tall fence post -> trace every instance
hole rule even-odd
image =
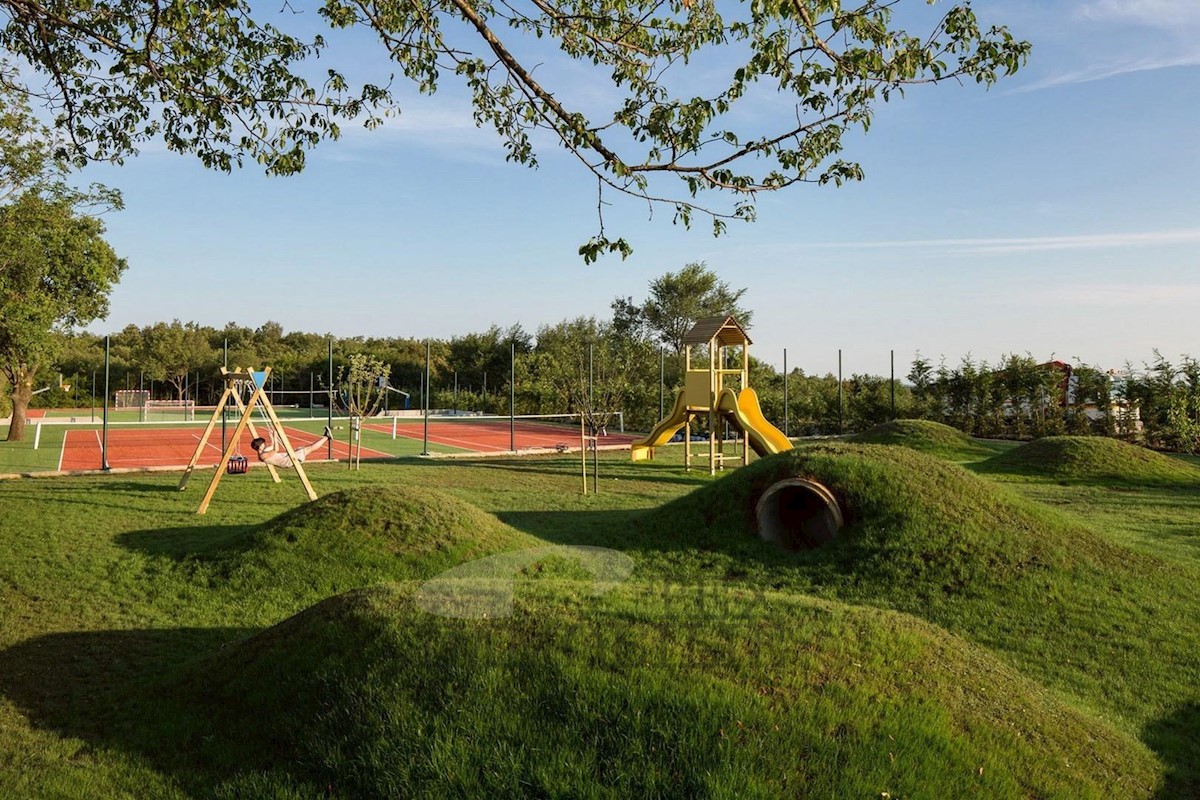
[[[838,351],[838,433],[840,436],[843,432],[843,419],[844,415],[843,408],[843,390],[842,367],[842,351],[840,348]]]
[[[110,376],[110,337],[106,335],[105,340],[104,394],[103,400],[103,423],[102,450],[102,470],[111,470],[107,457],[108,447],[109,414],[108,403]]]
[[[891,419],[893,422],[896,418],[896,403],[895,396],[896,394],[894,352],[894,348],[890,352],[890,401]]]
[[[510,344],[510,450],[515,453],[516,451],[515,436],[515,338]]]
[[[790,438],[789,433],[789,376],[788,369],[787,348],[783,349],[783,371],[784,375],[783,388],[784,422],[784,429],[785,437]]]
[[[333,355],[332,336],[328,341],[328,400],[327,425],[332,433],[334,395],[333,372]],[[327,444],[327,458],[333,460],[333,441],[331,437]]]
[[[426,345],[426,358],[424,382],[422,393],[423,397],[424,414],[423,437],[423,450],[421,455],[425,456],[429,456],[429,423],[430,403],[429,380],[430,382],[431,343],[427,338]]]
[[[665,349],[660,345],[660,384],[659,388],[660,402],[660,408],[659,419],[665,418]]]

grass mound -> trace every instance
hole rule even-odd
[[[1104,437],[1070,436],[1055,436],[1038,439],[993,457],[976,468],[983,472],[1035,476],[1067,482],[1128,484],[1154,486],[1200,484],[1200,470],[1190,464],[1123,441]]]
[[[896,420],[875,426],[863,432],[848,437],[847,441],[859,444],[876,444],[904,446],[946,459],[958,461],[976,460],[992,456],[995,451],[953,427],[928,420]]]
[[[428,578],[461,563],[499,551],[537,545],[541,542],[502,523],[496,517],[448,494],[431,489],[402,486],[376,486],[340,491],[288,511],[248,533],[240,552],[231,554],[229,579],[239,590],[253,584],[305,595],[316,594],[321,597],[378,581]]]
[[[737,553],[738,557],[775,548],[757,541],[755,507],[759,497],[775,482],[793,477],[810,478],[829,488],[838,500],[847,525],[833,542],[800,558],[764,554],[765,559],[802,566],[804,574],[821,582],[849,582],[899,596],[945,597],[978,594],[1048,570],[1063,570],[1083,560],[1119,563],[1125,554],[1090,531],[1016,496],[1008,490],[945,461],[908,448],[832,443],[802,447],[752,464],[663,508],[648,521],[647,528],[678,538],[678,530],[692,531],[692,545]]]
[[[678,574],[685,568],[709,580],[730,580],[900,610],[913,614],[987,648],[1001,652],[1037,679],[1091,701],[1140,725],[1175,712],[1181,698],[1194,698],[1197,664],[1188,623],[1200,614],[1200,571],[1124,548],[1055,509],[1023,498],[1007,487],[947,462],[907,448],[831,443],[803,447],[755,462],[647,516],[640,532],[643,548],[660,551],[644,569]],[[795,477],[812,479],[831,489],[841,504],[848,523],[828,545],[798,554],[785,552],[756,536],[754,513],[757,498],[776,481]],[[704,556],[686,563],[680,554],[693,547]]]
[[[450,797],[877,797],[882,796],[1107,797],[1116,784],[1127,797],[1149,796],[1160,770],[1144,747],[1100,722],[1070,709],[980,649],[908,616],[783,595],[719,591],[697,599],[624,584],[596,602],[576,583],[543,582],[520,586],[513,616],[492,620],[453,620],[422,613],[414,604],[411,588],[378,587],[331,599],[248,640],[194,663],[143,700],[167,729],[145,726],[147,755],[173,773],[191,773],[218,796]]]

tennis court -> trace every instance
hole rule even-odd
[[[547,449],[580,448],[579,415],[540,415],[511,417],[491,416],[430,417],[428,424],[428,440],[431,444],[483,453],[491,453]],[[396,436],[424,441],[426,434],[425,420],[419,416],[367,422],[364,427],[369,430],[390,435],[394,431]],[[627,446],[640,437],[615,431],[598,437],[599,446]]]
[[[114,468],[187,466],[203,433],[203,427],[180,427],[166,428],[143,426],[131,427],[110,427],[107,438],[108,465]],[[59,470],[80,470],[97,469],[103,467],[102,432],[97,429],[70,429],[64,433]],[[219,463],[223,455],[221,432],[218,427],[209,438],[201,455],[199,466],[211,467]],[[318,440],[320,435],[285,425],[286,435],[294,447],[302,447]],[[252,435],[246,430],[238,443],[238,452],[254,461],[255,455],[250,446]],[[333,440],[333,454],[335,458],[347,458],[349,453],[347,442]],[[362,458],[390,458],[391,454],[363,446]],[[314,453],[313,460],[325,457],[320,453]]]
[[[430,454],[484,455],[513,452],[535,452],[580,448],[579,415],[517,416],[510,421],[509,416],[430,416],[427,435],[423,417],[374,418],[364,422],[361,433],[363,459],[382,459]],[[103,468],[103,428],[84,417],[75,422],[60,418],[30,419],[35,434],[13,450],[0,452],[0,473],[89,470]],[[208,420],[193,422],[109,422],[107,463],[110,468],[185,468],[194,453]],[[319,439],[326,419],[284,419],[285,431],[296,448]],[[221,460],[223,444],[220,424],[209,437],[198,465],[209,468]],[[349,458],[349,420],[335,417],[333,457],[339,459]],[[599,447],[627,447],[637,436],[613,431],[598,438]],[[250,433],[244,432],[235,451],[255,462]],[[225,429],[231,436],[236,422],[231,417]],[[261,434],[267,427],[266,422],[255,420]],[[324,458],[324,450],[312,456]]]

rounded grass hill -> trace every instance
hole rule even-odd
[[[1099,720],[1081,715],[982,650],[909,616],[804,598],[726,590],[705,598],[666,597],[654,587],[626,583],[595,601],[586,587],[564,582],[520,587],[512,616],[490,620],[453,620],[421,612],[409,587],[379,586],[329,599],[265,632],[193,663],[141,700],[147,705],[141,749],[164,770],[217,789],[216,796],[382,798],[875,797],[888,796],[1107,797],[1118,784],[1126,797],[1149,796],[1158,775],[1148,749]]]
[[[1103,535],[1052,508],[1017,495],[1013,489],[932,456],[901,447],[823,443],[764,458],[647,515],[629,543],[644,550],[642,573],[685,574],[694,581],[729,581],[909,612],[1008,658],[1029,675],[1059,690],[1094,699],[1103,710],[1144,726],[1175,713],[1180,697],[1194,697],[1197,663],[1186,622],[1200,616],[1200,569],[1176,562],[1169,562],[1114,544]],[[755,510],[762,495],[779,481],[799,478],[818,482],[836,497],[847,523],[831,542],[815,549],[791,553],[757,536]]]
[[[909,448],[832,442],[804,446],[751,464],[660,509],[645,522],[643,536],[714,550],[795,568],[822,581],[841,579],[905,596],[916,594],[944,596],[979,593],[1033,575],[1066,570],[1081,562],[1119,566],[1129,562],[1128,554],[1089,530],[959,466]],[[847,525],[830,544],[797,557],[778,553],[776,547],[757,541],[755,511],[760,496],[776,482],[796,477],[810,479],[827,488],[837,500]]]
[[[847,437],[847,441],[859,444],[876,444],[904,446],[950,460],[961,461],[979,460],[993,455],[995,451],[953,427],[932,421],[915,420],[897,420],[880,424],[860,433]]]
[[[1054,436],[1038,439],[993,457],[975,468],[982,472],[1042,477],[1064,482],[1175,486],[1200,485],[1200,470],[1190,464],[1133,444],[1106,437],[1070,436]]]
[[[442,491],[398,485],[359,488],[337,492],[292,509],[248,532],[225,552],[222,562],[226,587],[235,592],[268,591],[321,598],[377,581],[424,580],[464,562],[502,551],[538,545],[542,542],[507,525],[481,509]]]

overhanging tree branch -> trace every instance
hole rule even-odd
[[[1031,49],[1000,27],[982,28],[968,1],[931,17],[924,35],[912,36],[893,23],[894,11],[924,8],[917,0],[866,0],[846,9],[838,0],[781,0],[717,3],[713,0],[419,0],[399,4],[364,0],[316,0],[316,11],[333,29],[368,27],[420,92],[436,92],[443,70],[450,68],[471,93],[476,121],[496,129],[510,160],[536,167],[535,133],[548,133],[608,190],[675,209],[675,220],[688,224],[695,213],[710,216],[718,233],[723,219],[752,219],[756,194],[800,184],[860,179],[859,165],[841,159],[842,133],[851,126],[868,127],[877,106],[912,86],[950,81],[990,84],[1020,67]],[[361,120],[371,127],[397,108],[388,79],[355,88],[335,69],[316,90],[308,84],[306,64],[328,51],[321,36],[304,42],[265,22],[269,15],[241,0],[198,6],[129,0],[94,0],[82,5],[60,0],[0,0],[0,47],[48,77],[43,89],[9,81],[51,104],[78,160],[124,158],[142,142],[161,136],[173,150],[195,153],[208,166],[226,170],[250,157],[276,175],[303,170],[307,148],[340,135],[342,122]],[[560,63],[579,64],[616,95],[604,104],[573,94],[561,77]],[[588,260],[608,251],[628,253],[628,244],[607,239],[601,232],[580,250]],[[769,118],[740,114],[746,99],[789,99]],[[705,190],[732,199],[730,208],[698,199]],[[714,93],[712,74],[727,75]],[[296,12],[289,5],[279,17],[290,21]],[[703,65],[704,80],[694,78],[695,64]]]

